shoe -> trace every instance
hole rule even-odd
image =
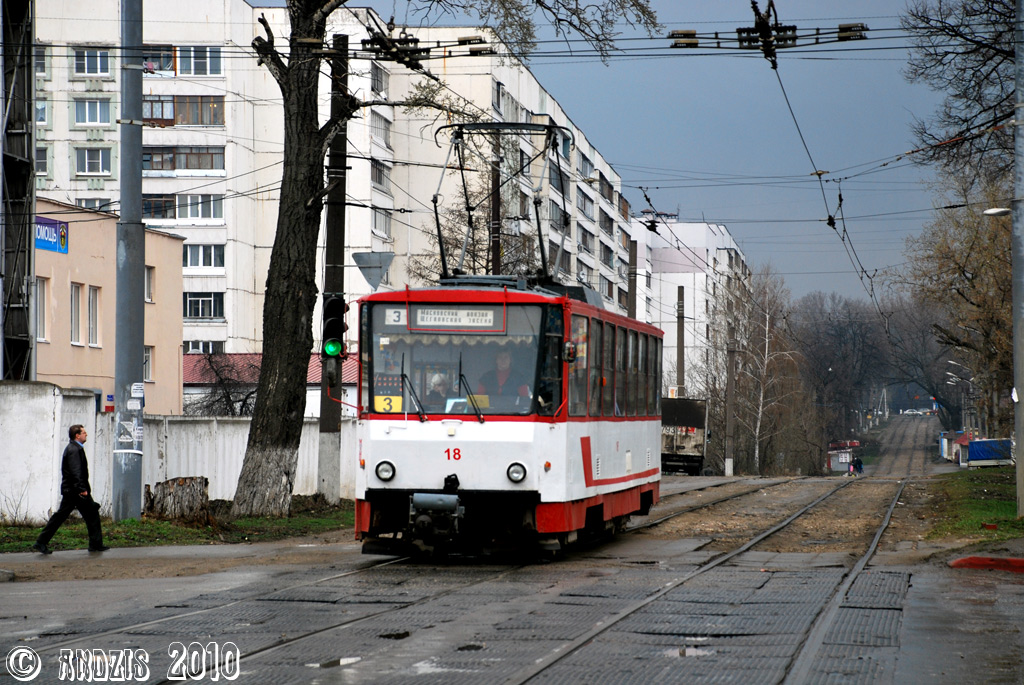
[[[89,547],[88,550],[90,552],[101,552],[109,550],[111,548],[108,546],[102,545],[98,547]]]
[[[44,555],[52,554],[52,550],[46,545],[37,542],[32,545],[30,549],[34,551],[38,552]]]

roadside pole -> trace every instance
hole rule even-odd
[[[142,74],[143,15],[142,0],[121,0],[121,57],[120,182],[120,219],[117,225],[116,250],[115,404],[114,443],[112,465],[112,519],[116,521],[140,517],[142,504],[143,412],[144,402],[145,230],[141,220],[142,138]]]
[[[334,298],[344,298],[344,265],[347,171],[347,124],[344,124],[331,142],[328,157],[328,182],[331,186],[326,199],[325,248],[325,269],[322,304]],[[337,502],[341,497],[341,427],[342,357],[321,355],[322,366],[318,463],[318,491],[330,502]],[[343,99],[348,93],[348,35],[333,35],[331,67],[332,82],[331,95],[331,117],[347,117]],[[322,307],[323,320],[327,319],[327,307]]]
[[[1024,517],[1024,461],[1021,457],[1021,451],[1024,447],[1024,412],[1021,407],[1020,396],[1024,391],[1024,208],[1021,204],[1021,199],[1024,194],[1024,133],[1021,128],[1024,123],[1024,25],[1024,0],[1016,0],[1014,35],[1015,55],[1014,188],[1014,197],[1012,205],[1012,313],[1014,388],[1014,431],[1016,454],[1016,482],[1017,518]]]

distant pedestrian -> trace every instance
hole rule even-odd
[[[48,543],[73,510],[77,509],[86,523],[89,539],[89,552],[100,552],[110,549],[103,544],[98,505],[91,496],[92,489],[89,480],[88,464],[84,448],[88,433],[81,424],[74,424],[69,429],[69,443],[63,453],[61,468],[61,504],[41,532],[31,549],[44,554],[51,554]]]
[[[856,473],[859,475],[863,473],[863,463],[860,457],[856,457],[853,462],[853,466]]]

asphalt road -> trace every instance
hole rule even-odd
[[[165,682],[180,674],[198,683],[218,676],[254,683],[512,683],[784,682],[806,635],[851,566],[843,556],[811,553],[768,556],[750,552],[681,583],[720,552],[707,551],[707,538],[626,535],[551,563],[462,559],[443,564],[402,562],[379,565],[388,558],[360,555],[355,543],[336,542],[313,550],[316,563],[298,563],[282,551],[282,543],[228,547],[115,549],[103,554],[128,568],[187,558],[241,556],[231,569],[196,576],[55,582],[0,582],[0,650],[10,672],[31,668],[33,649],[41,671],[31,682],[66,682],[86,665],[119,667],[129,682]],[[827,683],[1024,683],[1024,576],[1006,572],[950,569],[947,552],[908,542],[912,548],[879,555],[844,598],[836,626],[828,632],[805,681]],[[663,492],[680,492],[724,480],[667,478]],[[0,568],[46,562],[39,556],[13,554],[0,557]],[[65,552],[73,563],[90,563],[88,552]],[[1016,542],[1002,546],[1004,555],[1024,552]],[[180,669],[200,665],[206,655],[206,671],[189,674]],[[237,669],[231,657],[235,648],[244,655]],[[16,681],[0,671],[0,684]]]

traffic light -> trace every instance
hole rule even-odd
[[[348,327],[344,320],[349,307],[342,297],[332,296],[325,296],[323,304],[323,319],[321,356],[325,358],[344,358],[346,354],[344,335]]]

